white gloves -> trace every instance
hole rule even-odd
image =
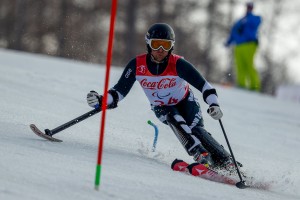
[[[90,91],[87,95],[87,101],[88,105],[94,108],[100,107],[102,104],[102,96],[98,94],[98,93],[94,91]]]
[[[208,113],[213,119],[218,120],[222,118],[223,114],[219,106],[215,104],[214,104],[210,105],[210,106],[207,111]]]
[[[88,105],[94,108],[100,108],[100,110],[102,106],[102,102],[103,96],[98,94],[96,91],[90,91],[87,95],[87,101]],[[119,97],[118,92],[112,89],[108,91],[107,104],[107,109],[111,109],[116,108],[119,100]]]

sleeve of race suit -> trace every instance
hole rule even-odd
[[[117,83],[112,89],[113,90],[115,90],[118,94],[119,98],[119,102],[120,101],[128,94],[136,80],[136,76],[135,78],[136,72],[136,59],[134,58],[127,64],[120,78]]]
[[[181,78],[185,80],[190,84],[201,92],[203,96],[204,101],[209,105],[216,104],[214,105],[219,105],[218,99],[216,91],[206,79],[201,75],[199,71],[197,71],[195,67],[190,63],[182,58],[181,58],[177,61],[176,65],[176,69],[179,76]]]

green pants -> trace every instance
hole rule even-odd
[[[235,62],[236,76],[236,83],[238,87],[247,88],[247,89],[259,91],[261,87],[261,85],[259,75],[254,65],[254,58],[257,47],[257,43],[255,42],[248,42],[250,43],[246,43],[240,44],[235,46],[234,51]]]

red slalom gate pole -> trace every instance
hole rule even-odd
[[[113,45],[114,31],[114,27],[116,15],[117,7],[117,0],[112,0],[111,12],[110,25],[109,37],[107,53],[106,64],[106,71],[105,82],[104,93],[102,103],[102,117],[101,122],[100,133],[98,149],[98,154],[96,170],[95,181],[95,190],[99,190],[101,175],[101,170],[102,166],[101,165],[102,161],[103,145],[104,138],[105,124],[107,100],[110,71],[111,66],[112,54]]]

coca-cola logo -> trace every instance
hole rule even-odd
[[[173,87],[177,86],[176,85],[176,79],[174,78],[164,78],[159,81],[153,81],[155,82],[149,81],[145,78],[146,79],[141,80],[141,82],[140,83],[143,88],[148,89],[165,89]]]

